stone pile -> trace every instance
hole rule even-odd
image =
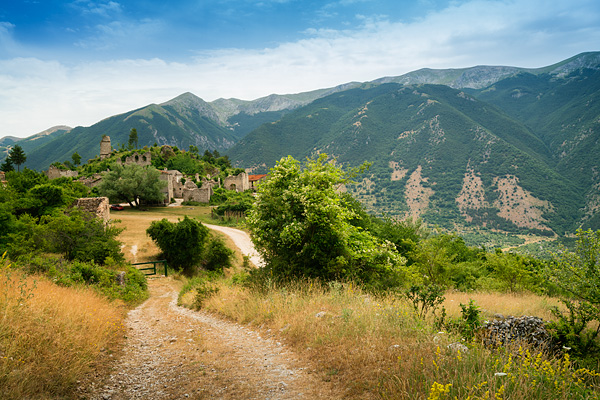
[[[498,314],[498,318],[486,323],[482,326],[481,330],[483,334],[484,344],[488,347],[506,346],[512,343],[526,343],[535,347],[548,347],[551,343],[551,336],[545,327],[545,323],[541,318],[532,316],[526,316],[518,317],[510,316],[506,318]]]

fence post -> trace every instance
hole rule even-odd
[[[167,268],[167,264],[166,260],[163,261],[164,267],[164,274],[166,278],[168,275]]]

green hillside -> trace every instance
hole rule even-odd
[[[230,131],[220,126],[213,120],[203,115],[196,109],[192,109],[186,114],[176,112],[173,105],[151,105],[144,108],[105,119],[89,127],[78,127],[28,153],[28,159],[27,166],[35,169],[46,169],[52,162],[68,160],[74,152],[78,152],[83,160],[91,159],[99,154],[100,142],[102,135],[110,136],[113,147],[117,148],[121,145],[127,146],[130,131],[133,127],[137,130],[139,147],[150,146],[155,143],[162,145],[166,144],[186,149],[192,144],[203,150],[208,149],[221,151],[231,146],[236,141]]]
[[[513,118],[528,126],[533,133],[546,143],[555,163],[556,171],[574,183],[585,197],[583,222],[586,227],[600,227],[600,218],[597,213],[600,202],[600,163],[598,155],[600,151],[600,71],[596,69],[582,69],[571,73],[560,79],[548,74],[536,76],[529,74],[522,74],[500,82],[486,89],[472,93],[477,97],[502,109]]]
[[[439,85],[405,86],[393,83],[350,90],[320,99],[287,115],[276,123],[264,125],[244,138],[227,153],[238,166],[254,167],[263,173],[281,157],[289,154],[300,159],[316,152],[326,152],[345,164],[354,165],[369,161],[374,164],[355,190],[357,196],[374,210],[392,215],[421,217],[430,223],[449,228],[457,223],[482,225],[513,232],[563,233],[575,224],[579,217],[578,208],[584,198],[577,188],[553,169],[553,160],[549,148],[522,123],[514,120],[494,106],[480,101],[458,90]],[[470,179],[476,187],[461,197]],[[476,196],[469,206],[469,196]]]

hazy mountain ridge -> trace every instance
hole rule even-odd
[[[397,83],[406,85],[417,84],[441,84],[456,88],[482,89],[502,80],[520,73],[527,73],[535,75],[550,74],[558,78],[563,78],[577,70],[586,68],[596,70],[600,68],[600,52],[589,52],[580,54],[569,59],[550,66],[539,68],[524,68],[505,66],[477,66],[459,69],[433,69],[425,68],[402,75],[393,77],[386,77],[371,81],[375,83]]]

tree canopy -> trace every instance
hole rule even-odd
[[[269,173],[269,178],[259,188],[254,206],[247,221],[254,244],[263,257],[269,270],[279,277],[288,278],[304,276],[326,279],[356,279],[368,284],[377,286],[397,284],[400,278],[403,261],[390,242],[381,240],[350,222],[357,217],[339,191],[343,185],[351,183],[350,178],[356,171],[345,172],[332,162],[327,162],[326,154],[321,154],[318,158],[308,159],[304,167],[291,156],[281,159]]]
[[[164,194],[161,190],[168,184],[160,178],[160,171],[152,167],[146,167],[134,164],[125,166],[116,164],[110,167],[111,170],[104,175],[101,183],[98,187],[100,194],[107,197],[113,202],[123,201],[128,203],[133,207],[139,207],[141,200],[149,202],[159,202],[164,200]]]

